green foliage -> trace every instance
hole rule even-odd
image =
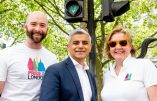
[[[58,0],[3,0],[3,2],[0,2],[0,39],[3,39],[2,38],[7,41],[10,41],[10,39],[14,39],[11,45],[16,43],[18,42],[22,42],[25,38],[25,33],[23,29],[23,25],[25,21],[26,17],[28,13],[33,11],[38,10],[42,11],[46,13],[49,19],[49,31],[47,36],[43,43],[45,47],[57,55],[58,59],[61,60],[65,58],[68,54],[67,50],[66,49],[68,31],[84,25],[78,23],[74,24],[69,23],[64,20],[64,1]],[[143,40],[149,37],[157,37],[157,3],[156,5],[157,0],[130,0],[131,3],[130,10],[121,16],[120,17],[116,17],[114,22],[110,23],[103,22],[101,21],[97,22],[96,33],[96,67],[96,76],[98,79],[98,83],[99,88],[98,92],[100,93],[101,88],[102,84],[102,69],[108,67],[108,63],[110,62],[107,58],[104,51],[105,40],[108,33],[109,32],[118,24],[120,24],[127,28],[130,33],[132,34],[133,38],[133,42],[135,46],[137,49],[137,57],[140,53],[140,50],[141,44]],[[102,0],[94,0],[95,18],[97,20],[101,20],[102,18],[102,6],[101,4]],[[154,42],[148,47],[152,47],[148,50],[147,58],[157,57],[157,46],[156,42]]]

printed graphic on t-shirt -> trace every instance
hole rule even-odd
[[[40,60],[36,57],[35,59],[29,58],[27,66],[28,66],[28,79],[33,79],[34,81],[34,79],[38,80],[42,80],[43,77],[45,72],[45,67],[41,59]]]

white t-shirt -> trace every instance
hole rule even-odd
[[[117,76],[114,69],[115,65],[111,66],[109,71],[105,73],[103,77],[104,83],[103,90],[102,88],[101,95],[102,101],[149,101],[147,92],[146,88],[147,88],[153,85],[157,85],[157,69],[151,61],[147,59],[136,59],[130,56],[124,61],[122,69],[120,71],[119,75]]]
[[[0,52],[0,81],[5,81],[5,85],[2,93],[0,101],[38,101],[39,99],[39,95],[41,83],[45,70],[48,66],[57,62],[56,56],[49,51],[47,50],[43,47],[40,49],[33,49],[29,48],[23,43],[12,47],[8,48],[5,49]]]

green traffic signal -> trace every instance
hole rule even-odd
[[[83,15],[83,13],[84,9],[83,11],[83,0],[65,0],[65,20],[67,20],[69,22],[78,22],[82,21],[84,13]]]
[[[79,3],[77,2],[79,1],[73,1],[75,0],[67,2],[66,7],[67,10],[66,11],[67,14],[72,17],[76,17],[77,16],[81,13],[82,9]]]
[[[77,5],[71,5],[68,9],[69,13],[73,16],[76,16],[79,9],[79,6]]]
[[[77,11],[79,7],[77,5],[73,5],[69,7],[69,11],[72,12],[77,12]]]

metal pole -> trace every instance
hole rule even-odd
[[[90,0],[86,1],[88,2],[88,17],[87,28],[92,40],[92,49],[89,55],[89,64],[90,70],[93,74],[94,75],[95,75],[96,69],[96,55],[95,40],[95,29],[96,25],[95,27],[94,14],[94,0]]]

